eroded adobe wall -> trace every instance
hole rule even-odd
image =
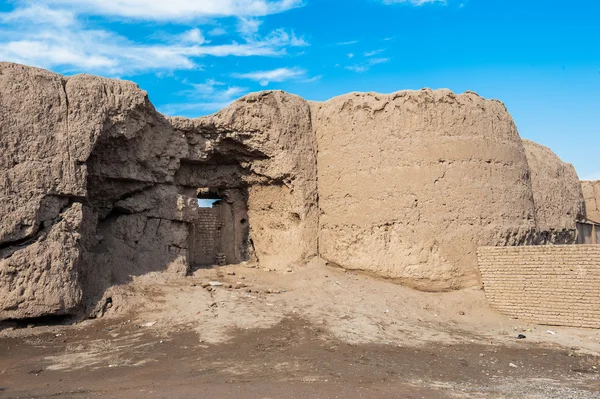
[[[403,91],[388,95],[369,93],[354,93],[337,97],[326,102],[313,104],[313,121],[319,149],[318,156],[320,224],[320,250],[322,258],[346,268],[365,270],[381,276],[393,278],[417,288],[431,291],[467,287],[479,284],[476,250],[479,245],[516,245],[531,242],[535,228],[535,210],[525,151],[513,120],[501,102],[485,100],[474,93],[455,94],[447,90]]]
[[[172,118],[172,124],[179,130],[188,136],[192,132],[203,132],[205,137],[215,137],[210,143],[208,165],[203,168],[193,164],[181,164],[185,170],[177,175],[178,183],[195,184],[205,187],[218,186],[227,180],[238,180],[240,185],[247,187],[248,217],[252,247],[261,265],[268,268],[284,269],[291,264],[299,264],[317,255],[318,220],[316,146],[310,118],[310,109],[306,101],[296,96],[281,92],[263,92],[251,94],[240,99],[227,108],[213,115],[195,120]],[[188,162],[202,162],[202,158],[197,156],[207,144],[194,138],[191,142]],[[232,157],[240,162],[237,166],[222,161]],[[217,160],[221,160],[219,168],[212,166]],[[216,157],[216,161],[210,161],[211,154]]]
[[[189,267],[189,230],[199,217],[196,199],[188,193],[202,187],[243,193],[243,205],[234,199],[224,220],[249,223],[254,229],[230,229],[231,241],[244,240],[253,244],[251,248],[224,248],[236,258],[258,257],[264,264],[275,263],[280,268],[316,255],[316,177],[315,152],[308,105],[298,97],[279,92],[268,92],[248,96],[215,115],[195,120],[168,119],[156,112],[145,93],[133,83],[83,75],[66,78],[43,70],[0,62],[0,172],[0,212],[3,216],[0,226],[0,319],[69,314],[81,310],[94,315],[108,287],[130,281],[135,275],[164,270],[185,274]],[[270,190],[277,193],[265,201],[262,194]],[[287,249],[291,251],[286,257],[278,254]],[[290,237],[280,232],[294,231]]]
[[[541,235],[545,234],[547,242],[562,244],[574,244],[577,236],[576,229],[576,222],[585,218],[585,207],[581,183],[573,165],[564,162],[548,148],[528,140],[523,140],[525,152],[530,170],[535,208],[535,216],[537,228]]]
[[[581,181],[581,185],[582,187],[585,204],[586,214],[586,218],[596,223],[600,223],[600,181]]]
[[[552,246],[494,247],[479,248],[479,263],[486,296],[491,306],[507,316],[530,322],[549,325],[600,328],[600,250],[600,245],[558,245]]]

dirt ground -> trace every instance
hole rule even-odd
[[[149,274],[107,293],[113,301],[102,318],[74,323],[44,325],[44,321],[28,323],[4,323],[0,328],[0,398],[433,398],[600,398],[600,331],[541,326],[506,318],[489,309],[482,291],[476,290],[434,294],[418,292],[386,281],[329,267],[316,263],[292,270],[269,271],[242,265],[198,271],[186,279],[165,274]]]

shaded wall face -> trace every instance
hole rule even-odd
[[[197,215],[189,225],[190,229],[188,251],[189,260],[191,268],[215,266],[221,263],[228,264],[236,264],[250,259],[251,253],[249,246],[249,229],[247,207],[245,200],[246,196],[240,189],[227,189],[224,198],[210,208],[204,208],[198,207],[195,211]]]
[[[313,106],[313,118],[319,150],[318,155],[320,223],[319,247],[322,258],[347,268],[371,271],[379,275],[397,279],[411,286],[426,290],[440,290],[473,286],[479,283],[476,255],[477,245],[512,245],[528,242],[535,226],[532,192],[529,180],[529,172],[521,141],[511,117],[501,103],[485,100],[473,94],[456,95],[443,91],[422,91],[418,92],[402,92],[390,95],[350,94]]]

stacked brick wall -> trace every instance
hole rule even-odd
[[[220,231],[221,223],[219,210],[218,206],[213,208],[201,208],[197,209],[198,215],[197,221],[194,224],[194,256],[193,263],[197,265],[211,265],[216,264],[216,256],[219,251],[220,239]]]
[[[600,245],[564,245],[560,246],[483,247],[478,248],[478,261],[486,296],[491,306],[505,315],[540,324],[581,327],[600,328]]]

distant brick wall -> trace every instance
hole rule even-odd
[[[220,237],[220,231],[221,223],[219,209],[217,206],[212,208],[201,208],[197,209],[198,215],[198,220],[194,223],[192,244],[190,245],[191,255],[191,261],[194,266],[206,266],[216,264],[216,256],[219,251]]]
[[[486,247],[479,247],[478,252],[478,261],[486,296],[491,306],[505,315],[540,324],[600,328],[600,245],[562,245],[557,246]]]

